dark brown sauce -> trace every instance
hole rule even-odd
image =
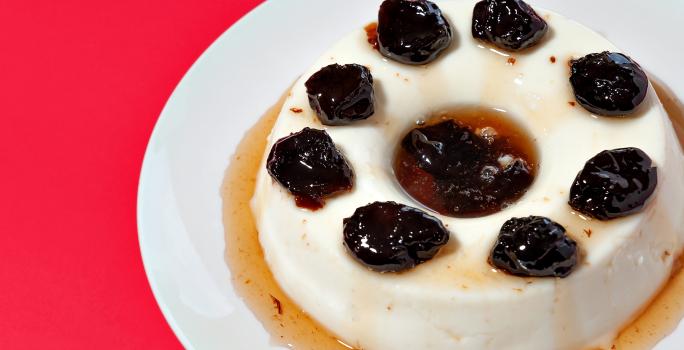
[[[245,135],[232,158],[221,189],[223,201],[223,216],[226,244],[226,260],[232,273],[232,283],[235,289],[277,343],[298,350],[348,350],[354,348],[342,342],[303,312],[279,287],[265,262],[258,238],[258,234],[249,204],[254,191],[256,175],[260,167],[268,136],[284,102],[284,97],[263,116]],[[653,348],[655,344],[674,330],[684,315],[684,275],[679,262],[673,269],[672,278],[638,317],[622,330],[611,349],[622,350],[644,350]],[[671,91],[661,84],[653,84],[671,119],[680,141],[684,140],[684,107]]]
[[[378,41],[377,36],[378,36],[377,32],[377,28],[378,26],[377,22],[372,22],[364,27],[365,31],[366,31],[368,43],[374,48],[372,49],[378,50]]]
[[[408,132],[397,149],[393,165],[395,175],[402,188],[412,197],[427,207],[445,215],[457,217],[479,217],[497,212],[510,205],[522,196],[533,182],[538,164],[537,152],[533,142],[526,132],[502,112],[490,108],[464,107],[440,114]]]

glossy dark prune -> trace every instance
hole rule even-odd
[[[607,52],[593,53],[571,62],[571,75],[570,80],[576,99],[584,108],[593,113],[605,116],[618,116],[630,114],[645,100],[649,84],[647,76],[640,66],[630,58],[620,53]]]
[[[450,178],[460,176],[469,171],[468,166],[473,165],[478,168],[479,163],[485,162],[490,158],[487,141],[475,134],[466,127],[461,126],[452,121],[446,121],[435,125],[413,129],[402,142],[402,147],[417,157],[418,166],[437,178]]]
[[[437,124],[414,129],[403,138],[395,165],[395,174],[399,182],[406,191],[417,200],[428,207],[442,214],[458,217],[475,217],[497,212],[524,194],[534,179],[534,169],[523,157],[528,156],[502,138],[490,142],[467,127],[458,124],[451,119]],[[502,157],[507,155],[510,161],[504,162]]]
[[[329,135],[323,130],[305,128],[299,132],[294,133],[277,141],[273,146],[269,154],[266,166],[269,173],[273,178],[292,193],[298,206],[314,210],[320,208],[324,205],[324,198],[339,192],[349,190],[353,187],[354,175],[352,169],[341,153],[336,147]]]
[[[375,202],[363,207],[357,208],[352,216],[343,220],[344,244],[355,259],[374,271],[385,272],[397,272],[409,269],[434,257],[438,252],[449,240],[449,233],[440,220],[418,209],[393,202]]]
[[[489,261],[492,266],[514,275],[533,277],[566,277],[572,272],[578,261],[578,251],[576,242],[567,236],[565,228],[559,224],[545,217],[531,216],[524,218],[512,218],[505,222],[501,229],[497,240],[490,256]]]
[[[374,114],[374,97],[373,78],[368,68],[357,64],[347,64],[343,65],[333,64],[322,68],[308,79],[305,84],[310,105],[317,115],[322,124],[332,126],[349,124],[355,121],[366,119]]]
[[[646,153],[637,148],[623,148],[603,151],[590,159],[576,177],[571,187],[569,203],[571,207],[580,212],[600,220],[608,220],[632,214],[640,210],[654,192],[657,185],[657,168],[652,165],[652,161]]]
[[[518,51],[535,45],[541,40],[548,30],[548,25],[528,4],[520,0],[484,0],[477,3],[474,8],[472,23],[472,34],[474,38],[489,42],[498,47],[510,51]]]
[[[405,64],[426,64],[437,58],[439,54],[449,46],[452,40],[452,31],[449,23],[437,5],[430,1],[422,0],[385,0],[381,5],[378,17],[377,38],[378,48],[382,55]]]

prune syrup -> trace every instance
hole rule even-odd
[[[453,217],[481,217],[497,212],[512,204],[524,194],[532,183],[538,167],[538,158],[534,143],[524,130],[503,113],[490,108],[466,107],[438,114],[423,125],[409,131],[398,146],[393,165],[395,175],[402,188],[417,201],[436,212]]]

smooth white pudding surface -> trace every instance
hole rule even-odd
[[[667,117],[652,90],[635,116],[624,119],[595,117],[578,105],[573,107],[567,60],[593,52],[620,51],[599,35],[578,24],[554,14],[545,16],[551,30],[537,47],[513,55],[516,64],[471,37],[470,30],[473,1],[437,2],[451,23],[455,36],[452,46],[435,61],[425,66],[409,66],[385,59],[367,43],[365,32],[361,27],[331,48],[296,82],[272,132],[267,149],[277,140],[305,127],[325,128],[354,169],[356,176],[353,192],[329,199],[323,209],[313,212],[298,208],[285,188],[273,181],[262,165],[252,205],[266,259],[281,288],[308,313],[350,345],[369,350],[418,349],[580,349],[608,345],[617,332],[639,311],[669,276],[673,260],[683,243],[684,188],[682,154]],[[351,216],[356,208],[375,201],[394,201],[416,207],[422,207],[403,192],[392,173],[393,152],[404,135],[416,122],[444,109],[461,105],[479,105],[504,110],[536,138],[540,162],[537,178],[526,195],[512,207],[493,215],[474,219],[457,219],[435,214],[451,231],[451,240],[434,259],[402,274],[381,274],[367,269],[349,256],[342,243],[342,219]],[[659,184],[649,204],[638,214],[604,223],[574,215],[567,203],[571,183],[586,161],[602,150],[634,146],[646,151],[658,168]],[[580,266],[566,279],[518,278],[493,270],[486,260],[502,224],[510,217],[544,215],[563,225],[580,246]],[[331,63],[355,63],[367,66],[373,75],[376,94],[376,112],[370,119],[347,126],[323,127],[309,106],[303,82],[318,69]],[[292,107],[303,108],[303,114],[290,111]]]

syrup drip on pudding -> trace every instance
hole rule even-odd
[[[533,182],[538,164],[536,150],[531,139],[522,128],[513,123],[504,113],[492,109],[471,107],[440,114],[423,125],[412,130],[402,139],[394,160],[394,172],[399,183],[410,196],[427,207],[445,215],[456,217],[480,217],[500,211],[521,197]]]
[[[365,26],[364,29],[366,31],[367,39],[368,42],[373,48],[374,49],[378,50],[377,29],[378,25],[377,22],[372,22]]]

